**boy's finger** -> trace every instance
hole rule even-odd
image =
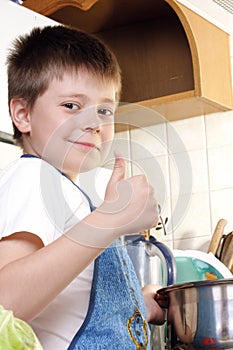
[[[113,171],[109,182],[114,183],[112,182],[116,183],[124,179],[126,174],[126,163],[125,161],[119,152],[115,152],[115,161]]]

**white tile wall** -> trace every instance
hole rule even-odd
[[[145,170],[152,184],[156,189],[156,193],[163,206],[162,217],[169,217],[167,228],[168,234],[165,238],[162,231],[151,230],[152,234],[159,240],[176,249],[196,249],[207,251],[215,226],[220,218],[225,218],[228,222],[225,228],[225,233],[233,231],[233,111],[224,112],[156,125],[142,130],[130,130],[133,166],[133,175]],[[232,65],[233,68],[233,37],[230,36]],[[158,166],[155,172],[156,167],[151,165],[157,162]],[[154,157],[143,157],[149,153]]]
[[[213,230],[216,225],[219,218],[223,218],[227,220],[227,224],[225,228],[225,232],[229,232],[233,231],[233,186],[228,188],[214,191],[210,191],[210,195],[211,211],[210,209],[211,217],[211,221],[213,226]]]
[[[233,142],[232,144],[220,146],[215,148],[208,149],[208,160],[209,170],[210,186],[210,190],[217,190],[222,189],[229,188],[233,187],[233,156],[232,158],[233,152]]]
[[[225,228],[226,232],[233,230],[233,132],[233,111],[228,112],[220,113],[167,123],[167,133],[163,134],[168,146],[167,150],[168,154],[160,155],[154,154],[154,158],[143,160],[141,154],[132,151],[138,165],[145,169],[151,182],[155,186],[157,196],[165,206],[163,216],[169,216],[168,234],[165,238],[161,231],[151,231],[158,239],[167,243],[177,249],[198,249],[207,251],[211,236],[219,219],[224,218],[229,222]],[[145,139],[145,131],[138,130],[129,132],[134,144],[139,143],[143,147],[145,143],[147,149],[153,150],[153,145],[150,145],[150,138]],[[158,163],[163,176],[158,176],[159,171],[154,172],[154,167],[150,164],[155,164],[155,158]],[[133,175],[140,172],[139,166],[133,166]],[[163,160],[168,156],[167,163]],[[166,178],[166,186],[163,185]]]
[[[132,160],[132,171],[133,175],[144,174],[146,175],[149,181],[154,188],[156,196],[161,206],[164,207],[167,198],[170,197],[170,188],[168,172],[168,156],[158,156],[158,157],[136,160]]]
[[[167,148],[167,144],[166,123],[164,122],[159,124],[150,126],[151,127],[146,127],[139,129],[130,129],[131,151],[132,159],[135,160],[149,158],[162,155],[166,155],[168,152]]]
[[[200,192],[198,193],[188,194],[177,197],[172,197],[172,224],[173,230],[174,240],[200,237],[205,236],[210,236],[210,211],[209,192]]]
[[[167,136],[168,148],[170,153],[179,153],[188,151],[192,150],[203,149],[206,145],[204,117],[197,117],[186,119],[180,120],[173,122],[167,124]]]
[[[181,195],[189,193],[195,193],[199,192],[208,191],[208,175],[207,158],[206,149],[199,149],[185,152],[173,154],[169,156],[170,174],[170,181],[172,197],[173,196]],[[197,173],[196,169],[200,169]]]
[[[209,244],[209,237],[207,236],[202,236],[204,237],[183,238],[185,239],[175,240],[174,242],[174,246],[173,244],[174,249],[185,250],[199,250],[205,252],[209,251],[208,250]]]
[[[207,147],[208,149],[214,147],[214,148],[232,144],[233,142],[232,132],[233,128],[233,111],[227,111],[229,112],[225,112],[208,115],[205,117],[206,131],[206,137]]]

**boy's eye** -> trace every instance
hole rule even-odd
[[[108,108],[99,108],[98,110],[98,114],[106,117],[110,117],[114,115],[114,111],[112,109]]]
[[[68,102],[69,103],[65,103],[64,106],[66,108],[72,110],[76,110],[80,109],[79,105],[74,103]]]

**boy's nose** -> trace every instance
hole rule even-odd
[[[82,126],[82,130],[86,132],[90,132],[96,134],[100,133],[101,129],[101,125],[100,121],[98,117],[98,112],[97,114],[96,108],[89,108],[84,111],[83,110],[82,117],[79,113],[79,120]]]
[[[94,134],[99,134],[101,131],[100,127],[99,126],[99,125],[91,127],[90,126],[85,128],[85,130],[84,131],[93,133]]]

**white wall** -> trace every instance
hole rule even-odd
[[[0,99],[1,103],[0,108],[1,113],[0,124],[0,130],[6,132],[12,132],[11,122],[9,117],[7,101],[7,89],[6,60],[6,56],[12,41],[14,39],[19,35],[29,32],[33,27],[37,26],[52,25],[56,23],[48,18],[40,15],[19,5],[8,0],[0,0],[0,38],[1,36],[0,45],[0,79],[1,83],[0,90]]]
[[[12,41],[19,35],[29,32],[34,26],[42,26],[50,24],[51,25],[55,24],[56,22],[49,19],[8,0],[0,0],[0,38],[1,36],[0,45],[0,83],[1,81],[0,90],[0,131],[10,133],[12,133],[12,125],[8,110],[7,95],[7,86],[6,61],[6,56]],[[18,158],[21,154],[21,150],[17,147],[12,145],[0,142],[0,169],[4,168],[9,163],[14,159]]]

